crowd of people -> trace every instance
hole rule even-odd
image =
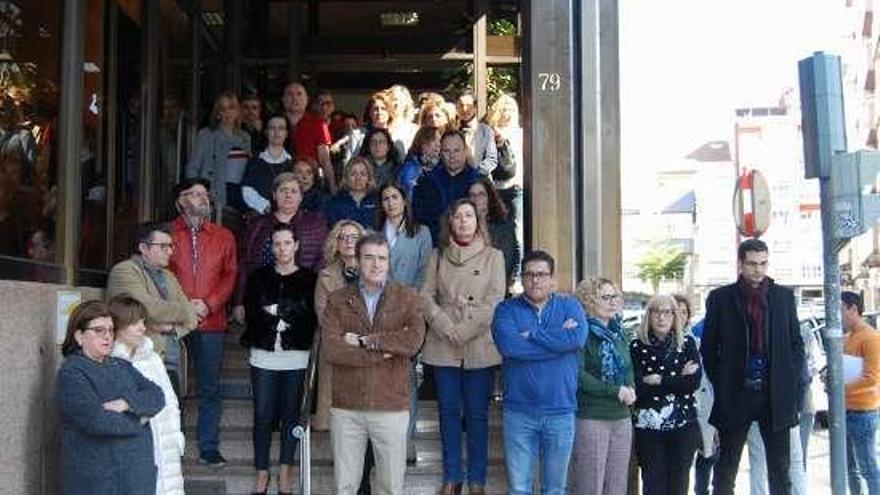
[[[62,429],[62,490],[66,493],[182,493],[180,407],[183,343],[196,374],[198,456],[202,463],[221,468],[226,462],[218,444],[222,402],[218,383],[229,325],[244,329],[239,340],[248,351],[253,395],[254,493],[266,493],[271,483],[269,452],[274,428],[281,430],[277,493],[292,493],[296,439],[288,433],[298,422],[308,362],[318,359],[315,429],[331,432],[335,493],[403,494],[406,466],[418,461],[413,440],[418,409],[418,361],[424,365],[436,388],[442,449],[441,495],[484,494],[487,480],[489,412],[496,374],[501,373],[504,456],[509,494],[532,494],[536,466],[540,465],[541,493],[565,494],[570,481],[578,494],[626,494],[631,459],[638,459],[645,494],[685,494],[697,450],[697,489],[705,491],[712,470],[715,494],[731,495],[741,452],[751,424],[757,422],[764,442],[770,494],[792,494],[791,430],[799,424],[799,403],[809,376],[792,292],[767,278],[768,246],[750,239],[739,246],[739,281],[711,292],[699,332],[690,328],[690,303],[682,296],[657,295],[649,300],[641,327],[631,335],[621,326],[622,293],[610,278],[593,277],[579,283],[573,295],[556,292],[554,256],[538,249],[522,255],[522,138],[514,98],[499,96],[484,119],[477,120],[473,93],[465,91],[451,103],[436,94],[422,94],[417,110],[407,89],[399,85],[369,96],[363,121],[333,110],[332,94],[324,90],[310,107],[305,86],[291,82],[282,95],[284,114],[262,120],[260,98],[224,93],[217,98],[210,127],[200,130],[184,177],[173,190],[176,218],[139,226],[131,258],[112,267],[105,302],[81,303],[69,320],[57,390]],[[873,416],[858,423],[876,431],[877,375],[867,372],[859,401]],[[880,351],[876,330],[867,329],[854,352]],[[856,466],[876,488],[876,464],[866,453]]]

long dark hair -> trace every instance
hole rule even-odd
[[[377,210],[377,221],[376,225],[377,229],[383,229],[387,219],[387,215],[382,204],[382,197],[385,190],[390,189],[395,189],[401,196],[404,206],[404,228],[407,237],[412,238],[416,235],[420,227],[420,225],[413,215],[410,203],[407,197],[405,190],[395,181],[391,181],[380,188],[378,192],[378,196],[380,204]]]
[[[109,307],[103,301],[97,300],[90,300],[82,303],[75,308],[69,319],[66,332],[65,338],[62,344],[62,355],[67,356],[81,350],[81,345],[76,340],[75,335],[77,331],[84,331],[88,325],[89,322],[97,318],[106,317],[112,317]]]
[[[487,217],[486,219],[487,223],[499,223],[505,221],[508,217],[508,210],[490,179],[486,176],[481,175],[477,179],[468,189],[468,194],[472,186],[478,184],[484,187],[487,194],[488,206]]]
[[[386,128],[376,128],[374,127],[369,129],[364,138],[359,155],[368,158],[375,163],[375,159],[371,154],[369,144],[372,137],[376,134],[380,134],[384,135],[388,143],[388,152],[385,159],[392,164],[392,169],[396,172],[401,162],[398,152],[390,133]]]

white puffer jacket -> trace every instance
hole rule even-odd
[[[127,360],[148,379],[159,386],[163,391],[165,398],[165,407],[156,415],[150,419],[154,448],[154,460],[158,469],[156,495],[185,495],[181,464],[181,458],[184,454],[185,438],[181,431],[179,404],[161,358],[154,352],[152,340],[147,337],[133,354],[127,346],[118,341],[114,345],[113,356]]]

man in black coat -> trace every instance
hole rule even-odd
[[[743,447],[751,422],[758,421],[765,446],[770,495],[787,495],[791,492],[789,430],[798,423],[798,396],[804,363],[804,348],[800,334],[793,290],[778,285],[766,275],[769,255],[767,246],[762,240],[750,239],[741,243],[738,249],[739,278],[735,283],[713,290],[707,297],[705,327],[701,350],[705,371],[714,388],[715,399],[709,422],[719,430],[720,456],[715,468],[713,493],[717,495],[734,495],[734,484]]]

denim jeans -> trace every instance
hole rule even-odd
[[[303,369],[282,371],[267,370],[251,366],[251,375],[254,397],[254,422],[253,431],[254,453],[254,465],[257,470],[268,470],[272,433],[280,420],[280,431],[281,444],[279,464],[293,465],[296,442],[290,431],[299,418],[299,408],[302,392],[304,373]]]
[[[462,414],[467,430],[467,483],[473,485],[485,485],[486,479],[488,432],[488,407],[492,386],[493,368],[468,369],[435,366],[433,372],[437,390],[443,461],[443,482],[458,483],[464,480],[461,455],[462,431]]]
[[[539,459],[541,468],[540,478],[541,486],[540,493],[547,495],[561,495],[566,493],[567,474],[574,441],[575,427],[575,418],[574,413],[547,415],[510,411],[503,411],[503,441],[508,483],[508,495],[532,495],[535,462]]]
[[[417,361],[414,357],[411,362],[410,371],[409,394],[409,402],[408,406],[409,412],[409,419],[407,439],[408,439],[408,445],[413,444],[415,437],[414,439],[418,414],[418,392]]]
[[[212,332],[194,331],[188,337],[190,341],[190,352],[193,359],[197,384],[198,415],[196,436],[200,455],[205,456],[219,450],[219,425],[221,413],[221,399],[219,389],[219,377],[223,350],[224,332]]]
[[[846,420],[848,480],[851,495],[860,495],[864,492],[862,488],[862,478],[867,485],[867,494],[872,495],[880,495],[880,471],[878,467],[876,448],[876,438],[880,409],[870,411],[846,411]]]

